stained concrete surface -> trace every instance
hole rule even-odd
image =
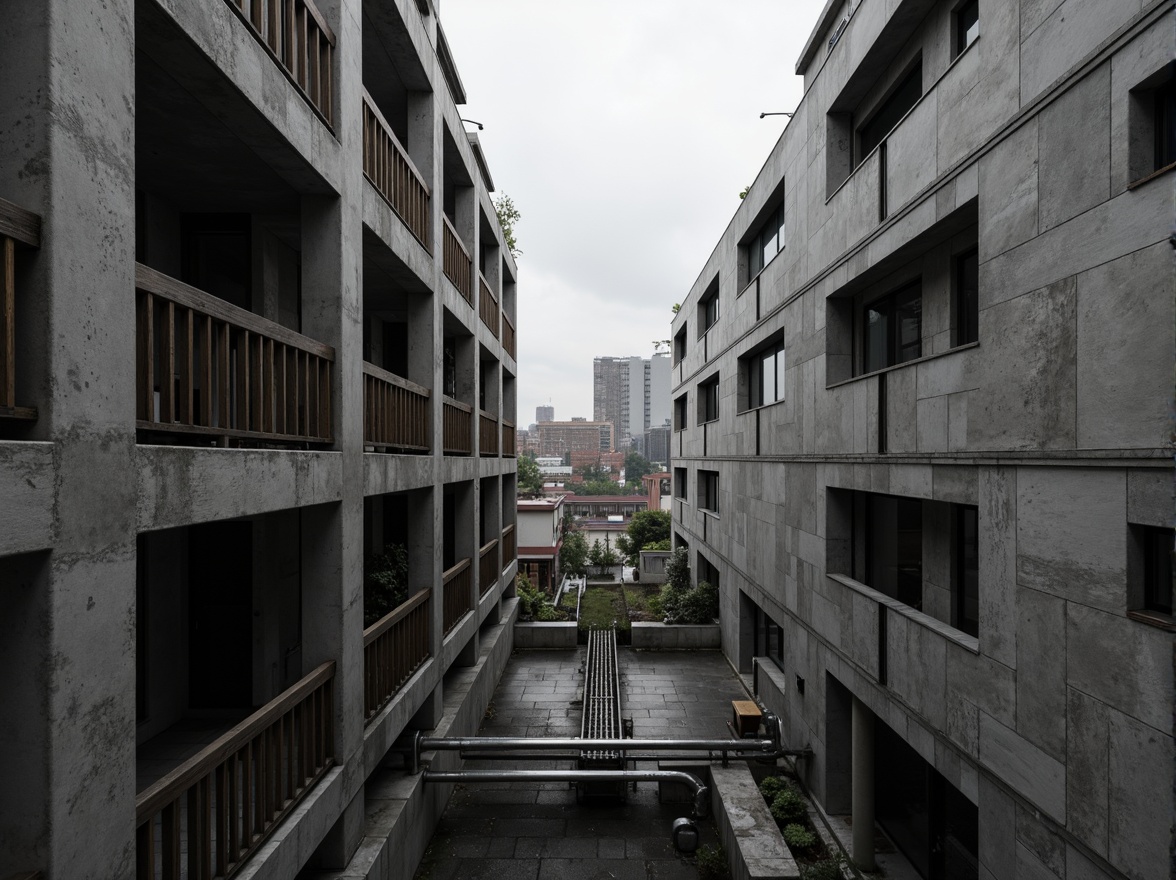
[[[688,804],[659,804],[657,783],[644,782],[629,790],[627,801],[576,802],[576,791],[563,783],[505,783],[458,785],[416,873],[417,880],[468,880],[503,877],[540,880],[614,878],[618,880],[691,880],[698,876],[694,858],[680,855],[670,842],[673,819],[689,814]],[[623,718],[633,718],[635,737],[727,737],[732,699],[749,699],[745,686],[720,652],[651,653],[619,648]],[[579,736],[581,721],[583,647],[571,652],[516,652],[502,676],[479,734],[493,736]],[[468,762],[468,769],[568,767],[570,763],[486,761]],[[700,822],[701,844],[718,843],[715,827],[710,819]]]

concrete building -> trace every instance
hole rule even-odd
[[[1166,878],[1172,869],[1173,668],[1172,607],[1174,284],[1170,243],[1176,140],[1172,135],[1175,14],[1171,2],[829,0],[797,65],[805,94],[674,319],[673,512],[676,544],[690,547],[695,577],[721,584],[723,649],[784,721],[790,745],[814,750],[799,768],[816,798],[852,838],[855,860],[870,865],[876,822],[924,878]]]
[[[564,456],[576,451],[609,452],[614,451],[614,431],[612,422],[591,421],[581,418],[565,422],[541,422],[538,426],[538,454],[544,456]]]
[[[410,876],[448,792],[408,779],[386,786],[380,764],[406,728],[472,732],[511,649],[515,560],[515,264],[498,228],[485,156],[458,116],[463,90],[432,0],[300,0],[296,3],[48,0],[6,7],[0,42],[0,237],[7,270],[0,279],[0,787],[0,875],[39,870],[46,879],[177,876],[220,876],[229,868],[251,878],[293,878],[306,866],[349,875]],[[407,552],[407,601],[365,628],[365,561],[393,545]]]
[[[536,408],[535,422],[537,423],[546,421],[550,422],[555,420],[555,413],[554,406],[548,405],[541,405]]]
[[[668,353],[655,353],[652,358],[628,357],[596,357],[593,364],[594,419],[612,422],[615,428],[616,448],[624,451],[636,442],[641,445],[645,432],[653,425],[659,425],[670,418],[670,357]]]
[[[550,592],[559,585],[561,579],[560,558],[564,534],[564,496],[558,495],[552,497],[533,499],[521,499],[517,501],[518,555],[519,572],[526,574],[534,587]]]

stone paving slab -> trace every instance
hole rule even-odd
[[[577,804],[574,788],[562,783],[497,783],[481,785],[458,785],[416,874],[417,880],[474,880],[478,878],[539,880],[696,880],[695,859],[678,854],[671,842],[672,820],[689,813],[687,804],[659,804],[657,783],[639,783],[623,803],[608,800]],[[720,652],[639,652],[619,648],[623,717],[634,719],[634,737],[727,738],[732,699],[749,699],[743,683]],[[576,736],[580,735],[583,647],[576,651],[516,652],[505,670],[479,734],[494,736]],[[518,768],[569,767],[570,762],[529,761],[512,764]],[[709,819],[700,823],[702,843],[717,843],[716,829]],[[504,761],[466,763],[470,769],[513,766]]]

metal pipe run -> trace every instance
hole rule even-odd
[[[424,770],[421,779],[427,783],[528,782],[589,782],[616,781],[624,783],[643,781],[657,781],[678,782],[690,786],[693,790],[695,818],[704,818],[709,811],[709,788],[694,774],[684,771],[660,770],[639,771],[633,770],[500,770],[488,771],[478,770],[440,771]]]
[[[465,760],[528,761],[546,761],[577,760],[581,753],[563,753],[485,752],[475,749],[470,751],[460,751],[459,757]],[[658,761],[694,761],[707,760],[709,756],[702,756],[696,752],[680,753],[634,754],[626,751],[623,759],[627,762]],[[813,755],[810,747],[803,749],[783,749],[773,755],[766,757],[782,757],[809,758]],[[766,756],[759,754],[737,756],[745,760],[757,760]]]

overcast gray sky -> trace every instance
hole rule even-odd
[[[654,340],[668,339],[672,305],[685,296],[739,204],[738,193],[753,180],[784,127],[785,117],[758,118],[761,111],[792,111],[801,98],[803,81],[792,72],[824,0],[440,0],[441,20],[468,97],[461,114],[486,125],[480,136],[498,195],[508,193],[523,216],[515,231],[522,254],[518,262],[518,421],[524,426],[534,420],[535,406],[552,402],[558,419],[592,415],[592,358],[598,355],[651,355]]]

